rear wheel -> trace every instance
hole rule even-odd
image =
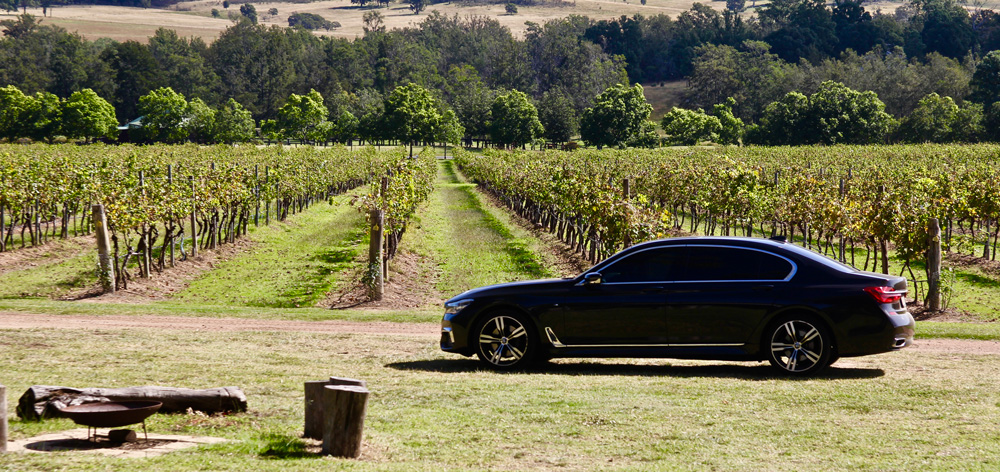
[[[768,359],[772,366],[786,373],[794,375],[809,375],[814,374],[830,364],[832,352],[832,337],[824,324],[820,321],[808,316],[793,316],[782,319],[771,325],[767,332],[766,345],[769,350]]]
[[[474,331],[477,357],[484,363],[495,369],[508,370],[522,368],[530,364],[537,358],[540,345],[530,322],[521,314],[510,312],[496,312],[486,316]]]

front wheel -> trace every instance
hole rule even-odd
[[[476,336],[477,356],[484,363],[495,369],[508,370],[522,368],[533,362],[538,357],[539,345],[537,336],[531,329],[531,324],[520,314],[503,312],[488,315],[474,332]]]
[[[794,375],[811,375],[829,365],[832,352],[832,336],[821,322],[810,317],[788,317],[772,325],[768,332],[769,360],[772,366],[786,373]]]

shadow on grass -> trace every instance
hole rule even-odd
[[[294,289],[281,294],[281,300],[266,304],[265,306],[277,308],[290,308],[302,306],[308,306],[317,302],[320,297],[324,296],[330,284],[330,275],[345,270],[353,262],[357,252],[354,247],[341,247],[322,252],[308,259],[311,261],[319,263],[319,267],[315,268],[309,273],[302,273],[303,278],[297,282]]]
[[[571,375],[665,376],[682,378],[697,377],[729,378],[747,380],[764,380],[783,379],[792,381],[822,379],[866,379],[882,377],[886,373],[881,369],[873,369],[830,366],[816,375],[808,377],[795,377],[783,375],[766,363],[703,365],[696,366],[663,364],[659,365],[643,365],[604,363],[597,364],[584,361],[576,363],[543,363],[529,369],[507,373],[511,375],[528,374]],[[489,371],[482,363],[471,359],[437,359],[386,364],[386,367],[401,370],[413,370],[446,373]]]
[[[291,436],[279,434],[267,434],[261,438],[265,442],[259,454],[262,457],[270,459],[293,459],[317,457],[317,453],[311,452],[307,449],[307,445],[302,439]]]

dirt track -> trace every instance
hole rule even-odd
[[[53,315],[13,313],[0,313],[0,329],[22,329],[39,328],[62,329],[124,329],[143,328],[169,330],[220,332],[233,331],[293,331],[335,333],[381,334],[398,336],[431,337],[438,336],[439,325],[432,323],[357,322],[351,321],[304,321],[266,320],[235,318],[213,318],[158,316],[99,316]]]
[[[44,315],[40,314],[0,313],[0,329],[25,329],[38,328],[61,329],[156,329],[217,332],[234,331],[293,331],[335,333],[377,334],[434,338],[438,336],[439,325],[432,323],[359,322],[351,321],[298,321],[227,318],[174,317],[168,316],[114,316]],[[951,339],[922,339],[918,338],[910,349],[923,352],[938,352],[1000,355],[1000,342]]]

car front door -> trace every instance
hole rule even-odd
[[[592,283],[582,282],[571,289],[571,293],[564,304],[565,315],[561,332],[555,333],[561,343],[567,346],[628,347],[667,343],[667,327],[664,319],[667,283],[683,262],[683,252],[671,247],[660,247],[633,253],[601,269],[599,278],[594,277]]]

